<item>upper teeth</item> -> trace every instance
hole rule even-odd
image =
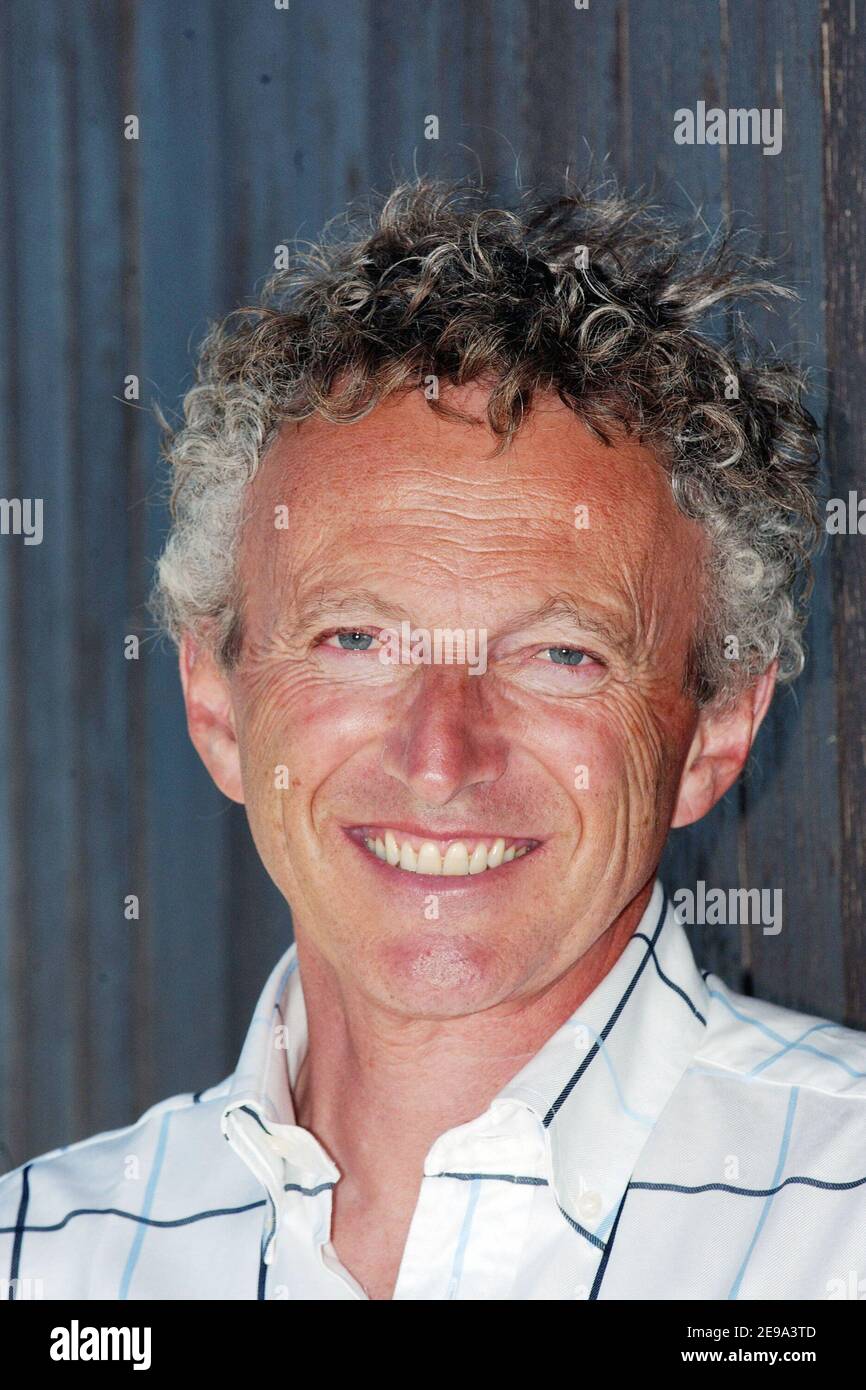
[[[409,839],[398,839],[394,832],[388,830],[383,837],[364,836],[364,843],[377,857],[393,866],[410,872],[449,876],[474,875],[499,866],[527,853],[530,847],[526,845],[506,848],[504,838],[498,838],[491,843],[477,842],[472,849],[465,841],[450,841],[443,856],[437,844],[425,840],[416,851]]]

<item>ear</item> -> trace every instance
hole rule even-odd
[[[228,683],[208,648],[186,633],[180,644],[179,663],[190,738],[216,785],[226,796],[239,803],[244,802],[239,753],[235,727],[234,711]]]
[[[714,712],[710,705],[701,710],[692,743],[681,775],[677,800],[671,828],[689,825],[706,815],[737,779],[746,761],[758,730],[771,701],[775,688],[778,663],[774,661],[770,668],[744,691],[735,705],[722,713]]]

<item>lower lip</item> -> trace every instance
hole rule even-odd
[[[491,881],[501,878],[507,883],[511,876],[509,872],[519,868],[541,852],[544,844],[538,844],[536,848],[521,857],[474,875],[420,874],[391,865],[367,849],[349,830],[344,830],[347,838],[367,863],[386,877],[387,882],[393,887],[403,887],[407,890],[420,890],[426,894],[447,892],[474,891],[493,886]]]

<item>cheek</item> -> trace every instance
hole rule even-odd
[[[570,714],[532,725],[532,746],[535,756],[546,766],[583,815],[619,805],[624,798],[653,801],[671,780],[672,746],[679,747],[679,735],[669,735],[651,703],[627,690],[604,702],[584,702]]]
[[[367,692],[335,690],[309,672],[300,673],[285,665],[267,670],[247,670],[239,688],[237,729],[245,794],[250,818],[283,838],[298,821],[315,819],[317,793],[377,735],[383,721],[380,717],[381,695],[377,700]]]
[[[607,722],[608,773],[612,790],[620,803],[628,800],[632,834],[642,837],[668,832],[673,812],[679,775],[690,737],[687,727],[686,712],[660,698],[656,700],[636,691],[627,693],[609,710]]]

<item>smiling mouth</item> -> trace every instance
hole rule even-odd
[[[472,835],[430,838],[384,827],[352,827],[348,833],[373,856],[392,867],[409,873],[453,877],[469,877],[492,871],[533,852],[541,841],[525,838]]]

